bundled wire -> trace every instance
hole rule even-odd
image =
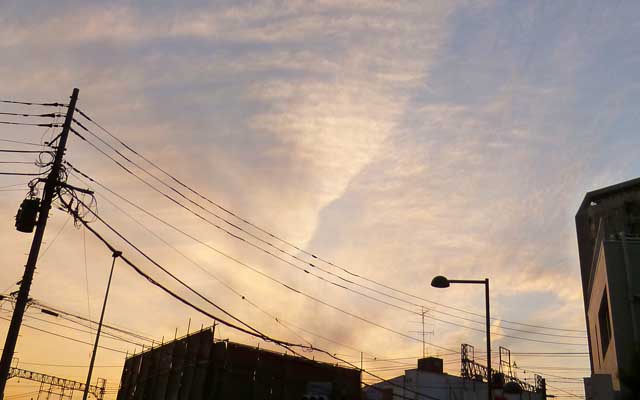
[[[62,127],[62,124],[58,123],[28,123],[22,122],[4,121],[0,121],[0,124],[8,125],[27,126],[47,127],[51,128],[56,127]]]
[[[66,104],[55,102],[43,103],[45,102],[32,102],[20,101],[12,100],[0,99],[0,103],[17,104],[33,106],[38,106],[59,107],[68,107],[68,104]]]
[[[369,299],[401,310],[412,314],[421,315],[418,312],[375,297],[326,278],[310,270],[293,263],[229,231],[173,198],[155,187],[118,161],[106,153],[79,133],[75,129],[71,128],[72,132],[81,139],[86,142],[96,150],[115,163],[126,172],[155,191],[175,204],[216,228],[221,230],[236,239],[240,240],[257,249],[293,267],[326,283]],[[579,346],[583,346],[583,343],[558,342],[538,339],[534,339],[504,334],[498,335],[515,339],[550,344]],[[431,316],[429,316],[430,319],[466,329],[484,333],[484,329],[470,327],[454,322]],[[562,335],[539,333],[521,330],[514,328],[504,328],[513,330],[542,335],[578,338],[583,339],[581,337]],[[361,286],[352,281],[343,278],[321,268],[319,269],[354,285]],[[86,177],[89,177],[68,163],[67,164],[75,171]],[[106,187],[93,179],[89,178],[104,188]],[[378,293],[385,294],[374,289],[373,290]],[[390,296],[398,300],[403,300],[396,297]],[[309,265],[317,268],[314,264]],[[107,189],[113,194],[116,194],[112,191]],[[468,320],[472,322],[478,322],[473,320]],[[364,286],[366,288],[371,290],[371,288]],[[290,288],[287,284],[285,287]],[[464,317],[457,317],[464,319]]]
[[[64,115],[60,113],[52,113],[38,114],[22,113],[4,112],[0,112],[0,115],[16,116],[23,117],[33,117],[54,118],[62,116]]]
[[[254,328],[246,329],[233,323],[216,316],[190,302],[157,281],[141,269],[125,256],[122,254],[118,256],[139,275],[146,279],[147,281],[175,299],[189,307],[221,324],[237,331],[257,338],[266,342],[275,344],[286,349],[296,355],[302,358],[309,359],[295,351],[294,348],[305,349],[318,352],[338,361],[350,366],[355,369],[360,369],[355,365],[345,360],[328,351],[316,347],[294,343],[274,338],[259,332]],[[83,219],[76,213],[70,203],[61,196],[59,196],[59,200],[69,213],[81,224],[109,249],[114,254],[117,250],[105,238],[96,231]],[[362,368],[361,372],[394,386],[403,387]],[[437,400],[435,397],[409,389],[405,390],[425,399]],[[137,248],[127,241],[128,244],[137,250]],[[370,386],[375,389],[377,388],[365,383],[366,386]],[[251,326],[243,322],[242,325]],[[401,396],[408,400],[409,398]]]
[[[211,200],[196,190],[188,186],[161,167],[131,147],[78,108],[77,112],[129,151],[141,158],[179,185],[194,195],[264,234],[279,241],[305,255],[342,271],[352,276],[406,296],[424,301],[429,303],[472,315],[483,317],[482,315],[465,310],[453,307],[424,298],[373,280],[322,258],[260,227],[230,210]],[[245,230],[237,225],[217,215],[212,214],[226,223],[275,249],[314,268],[319,269],[326,273],[331,274],[346,282],[366,288],[379,294],[415,305],[415,304],[369,287],[359,284],[340,276],[319,268],[317,264],[306,261]],[[178,191],[138,165],[76,120],[74,120],[78,125],[98,139],[122,157],[190,202],[209,213],[212,213],[191,200]],[[583,330],[557,328],[511,321],[493,317],[494,320],[512,324],[550,330],[583,333]],[[583,337],[535,332],[502,326],[503,329],[548,336],[579,338]],[[429,310],[439,313],[471,322],[484,324],[484,321],[473,320],[437,310]]]

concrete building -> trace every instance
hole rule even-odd
[[[465,358],[468,352],[463,352],[461,371],[464,376],[456,376],[443,373],[443,360],[431,357],[418,360],[417,368],[406,370],[403,375],[363,388],[364,400],[487,400],[486,367],[477,363],[471,358]],[[493,388],[493,399],[498,400],[542,400],[546,398],[545,384],[543,378],[537,377],[536,385],[531,385],[499,371],[494,371]]]
[[[587,193],[576,215],[576,223],[584,304],[588,336],[592,376],[585,381],[586,398],[601,399],[619,398],[629,391],[619,377],[620,370],[630,369],[634,353],[639,346],[640,318],[640,178],[638,178]]]
[[[212,329],[206,329],[195,334],[167,343],[126,359],[117,400],[295,400],[359,400],[361,396],[361,378],[359,370],[346,368],[227,341],[214,341]]]

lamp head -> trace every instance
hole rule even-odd
[[[446,288],[450,286],[450,282],[449,281],[446,277],[442,276],[437,276],[433,278],[431,282],[431,286],[438,288]]]

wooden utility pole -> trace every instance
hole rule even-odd
[[[38,219],[35,232],[27,262],[16,301],[14,310],[0,361],[0,400],[4,399],[4,392],[25,310],[29,299],[29,293],[35,270],[38,257],[44,234],[49,212],[57,187],[67,140],[73,118],[79,91],[76,87],[71,97],[62,131],[57,146],[56,153],[51,170],[45,182],[42,201],[40,206]]]

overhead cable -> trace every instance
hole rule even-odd
[[[4,121],[0,121],[0,124],[8,125],[27,126],[47,127],[51,128],[56,127],[62,127],[62,123],[28,123],[22,122]]]
[[[37,154],[45,152],[45,151],[34,150],[30,150],[10,149],[0,149],[0,153],[20,153],[33,154]]]
[[[170,201],[233,238],[269,255],[286,264],[316,278],[369,299],[413,314],[422,315],[416,311],[408,309],[334,282],[312,272],[306,268],[312,267],[352,285],[360,287],[380,295],[391,298],[416,307],[422,307],[422,305],[384,292],[374,288],[352,281],[288,252],[257,236],[237,225],[210,211],[186,196],[124,155],[108,143],[79,122],[74,119],[75,123],[121,157],[195,206],[227,224],[278,251],[304,264],[305,267],[295,264],[230,231],[206,218],[156,187],[123,165],[72,128],[73,132],[92,147],[144,184]],[[585,339],[587,337],[571,335],[546,333],[507,327],[501,329],[536,335],[567,338]],[[430,311],[484,326],[485,322],[471,319],[434,309]],[[426,318],[456,326],[473,330],[484,333],[484,329],[476,328],[471,328],[461,324],[437,318],[426,314]],[[517,339],[520,337],[512,337]]]
[[[173,291],[154,279],[131,261],[123,254],[118,257],[123,261],[139,275],[146,279],[149,282],[180,302],[223,325],[257,338],[280,345],[313,349],[308,346],[286,342],[271,338],[253,328],[244,328],[214,315],[185,299]],[[87,221],[80,217],[76,211],[72,209],[71,204],[60,197],[59,199],[69,212],[73,214],[75,219],[79,222],[111,251],[115,253],[116,249],[108,241],[88,224]],[[119,235],[126,242],[133,247],[123,236]],[[148,260],[157,266],[160,266],[149,258]],[[109,228],[109,226],[100,218],[98,219]],[[78,198],[74,198],[78,202],[82,202]],[[242,322],[246,327],[249,324]],[[110,228],[114,233],[118,232]],[[210,304],[214,303],[207,299]],[[217,304],[216,308],[221,309]],[[146,258],[144,254],[139,251]],[[236,317],[231,318],[236,319]]]
[[[58,113],[33,114],[27,113],[22,113],[4,112],[0,112],[0,115],[16,116],[25,117],[37,117],[50,118],[54,118],[64,116],[64,114]]]
[[[22,326],[27,328],[54,336],[62,338],[76,342],[92,346],[95,344],[83,341],[78,339],[63,335],[57,333],[42,329],[23,323]],[[101,345],[97,347],[107,350],[120,353],[125,354],[128,352],[105,346]],[[7,321],[11,319],[0,316],[0,319]]]
[[[27,105],[45,106],[56,107],[68,107],[68,104],[66,104],[55,102],[36,102],[18,101],[14,100],[0,99],[0,103],[16,104]]]
[[[18,144],[32,145],[37,146],[42,146],[44,145],[40,143],[21,141],[5,139],[0,139],[1,142],[13,143]]]
[[[420,342],[422,341],[414,337],[385,326],[345,310],[319,299],[291,286],[244,262],[228,254],[221,251],[207,243],[168,223],[155,216],[142,208],[137,208],[153,218],[177,231],[226,258],[290,290],[311,300],[318,303],[361,321],[414,341]],[[77,168],[72,167],[76,172],[81,173]],[[445,350],[451,351],[449,348]],[[94,179],[93,182],[97,183]]]
[[[121,145],[157,169],[169,178],[198,197],[212,205],[255,229],[312,258],[339,269],[350,275],[404,295],[443,307],[484,318],[484,315],[436,302],[410,293],[371,279],[340,266],[300,247],[264,229],[235,213],[229,209],[211,200],[186,184],[146,157],[134,149],[78,108],[77,112]],[[557,328],[507,320],[495,317],[492,317],[493,320],[501,321],[506,323],[550,330],[573,332],[579,332],[583,334],[584,330]]]
[[[238,260],[220,251],[209,244],[187,233],[159,218],[145,209],[130,201],[81,171],[68,162],[66,164],[74,171],[80,174],[86,179],[98,185],[117,197],[144,213],[184,235],[241,265],[247,266],[251,270],[260,274],[280,284],[289,289],[311,298],[312,297],[279,281],[267,274],[253,267],[250,267]],[[306,273],[335,286],[360,295],[362,296],[410,313],[420,314],[412,310],[376,298],[332,281],[311,272],[305,269],[301,269]],[[569,345],[584,345],[581,343],[558,342],[526,338],[511,335],[496,333],[496,335],[520,340],[524,340],[548,344]],[[467,326],[453,322],[434,317],[430,317],[431,319],[466,329],[473,330],[482,333],[486,332],[484,330]],[[146,181],[117,161],[112,159],[108,154],[103,153],[126,171],[148,185]],[[186,208],[197,216],[202,219],[206,219],[174,199],[169,197],[172,201]],[[88,143],[101,152],[104,152],[90,142],[83,138]],[[414,340],[421,341],[411,336],[402,333],[403,336],[410,337]],[[326,305],[328,304],[318,299],[312,298]],[[168,196],[156,188],[155,190],[166,196]],[[296,269],[300,267],[293,264]],[[332,309],[337,307],[329,305]]]
[[[137,273],[143,277],[150,283],[159,288],[172,297],[189,307],[223,325],[235,330],[257,338],[286,348],[293,353],[303,358],[307,358],[294,351],[292,348],[306,349],[319,352],[341,362],[345,363],[362,372],[395,386],[402,387],[392,382],[384,379],[373,373],[366,370],[361,370],[356,366],[325,350],[311,346],[293,343],[274,338],[254,331],[243,328],[214,315],[188,301],[154,279],[129,260],[124,254],[118,256]],[[115,253],[116,249],[71,208],[71,205],[60,197],[60,200],[67,210],[73,214],[76,219],[111,251]],[[418,396],[434,400],[438,400],[435,397],[407,389],[407,391],[412,392]]]

